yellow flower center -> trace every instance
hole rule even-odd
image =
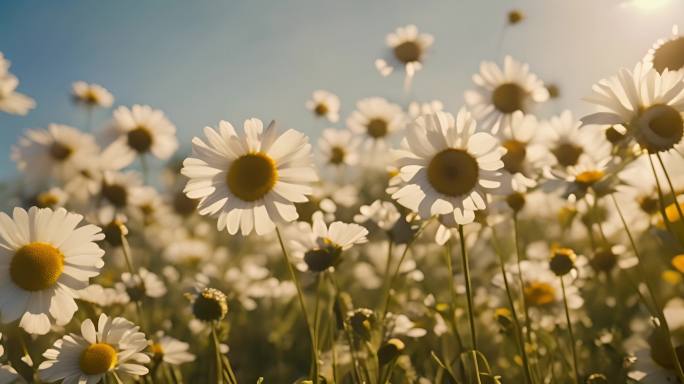
[[[513,25],[518,23],[521,22],[524,18],[524,16],[522,12],[518,10],[513,10],[508,13],[508,20],[509,24]]]
[[[45,193],[40,193],[36,198],[36,202],[38,207],[42,208],[51,207],[59,203],[59,198],[55,195],[49,192],[43,192]]]
[[[528,282],[524,288],[524,293],[526,301],[529,305],[540,306],[546,305],[552,303],[555,299],[555,291],[554,287],[549,284],[545,282]]]
[[[329,163],[336,165],[339,165],[343,163],[346,155],[346,151],[342,147],[336,146],[331,148],[330,158],[329,159]]]
[[[467,152],[460,149],[448,148],[435,155],[430,162],[427,169],[427,176],[428,180],[434,189],[439,193],[454,197],[463,195],[469,192],[477,185],[479,173],[479,169],[477,161]]]
[[[278,179],[278,173],[275,162],[267,155],[259,152],[244,155],[233,161],[227,173],[226,179],[227,185],[231,192],[240,199],[249,202],[259,200],[272,190]]]
[[[653,67],[660,73],[664,72],[665,69],[672,71],[678,70],[684,68],[684,37],[680,36],[665,43],[655,50],[653,60]]]
[[[102,196],[108,201],[116,207],[120,208],[125,207],[127,203],[128,197],[127,189],[123,186],[118,184],[107,184],[105,183],[102,187],[101,192]]]
[[[118,359],[116,350],[109,344],[105,343],[97,343],[89,346],[83,351],[80,357],[79,365],[82,372],[89,375],[94,375],[103,374],[109,371],[116,366]]]
[[[510,139],[503,142],[503,147],[507,149],[507,153],[502,156],[502,160],[504,164],[504,168],[511,173],[515,173],[522,172],[524,163],[526,156],[526,143],[514,139]]]
[[[328,106],[326,104],[322,103],[318,103],[315,107],[314,109],[314,113],[318,116],[323,116],[327,114],[329,110]]]
[[[61,162],[67,160],[71,155],[74,151],[70,147],[62,143],[56,142],[51,144],[49,151],[53,159]]]
[[[601,180],[605,175],[603,171],[597,170],[586,171],[582,172],[575,176],[575,181],[580,184],[584,186],[590,186]]]
[[[381,118],[373,118],[368,122],[367,127],[367,131],[368,135],[375,139],[383,137],[387,135],[388,131],[388,125],[387,121]]]
[[[579,146],[569,142],[563,142],[551,151],[557,160],[560,165],[566,167],[573,166],[577,164],[579,159],[583,152],[583,148]]]
[[[576,255],[572,249],[566,248],[554,248],[549,264],[550,269],[557,275],[560,276],[566,275],[568,273],[574,268],[576,259]]]
[[[406,41],[394,47],[393,51],[395,56],[398,61],[404,64],[420,61],[422,55],[422,51],[421,47],[417,42],[413,41]]]
[[[515,83],[504,83],[495,88],[492,94],[492,102],[497,110],[505,114],[510,114],[518,110],[523,110],[526,93],[522,87]]]
[[[153,354],[153,359],[156,361],[160,361],[162,360],[164,355],[164,351],[160,343],[153,343],[150,345],[150,349]]]
[[[29,291],[38,291],[47,289],[53,286],[62,274],[64,266],[64,255],[59,249],[50,244],[42,242],[33,242],[19,248],[15,253],[10,264],[10,276],[13,282],[22,289]]]
[[[684,211],[684,202],[680,202],[679,207],[674,203],[673,203],[669,205],[665,208],[665,215],[667,219],[670,223],[676,223],[680,221],[682,219],[679,213],[680,209],[683,213]]]
[[[128,144],[129,146],[139,153],[144,153],[149,151],[151,147],[153,140],[152,136],[149,130],[142,126],[140,126],[128,132],[127,136]]]
[[[82,101],[88,104],[94,105],[99,103],[99,98],[97,93],[91,89],[88,89],[81,97]]]

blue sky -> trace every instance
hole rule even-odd
[[[530,63],[532,70],[546,80],[560,84],[563,97],[540,112],[547,115],[567,107],[581,114],[589,108],[581,100],[596,80],[614,73],[620,66],[632,66],[657,38],[669,35],[672,24],[684,24],[684,2],[680,0],[639,0],[661,5],[651,10],[621,5],[618,0],[440,1],[395,0],[245,1],[207,1],[133,0],[107,1],[69,0],[53,1],[0,1],[0,51],[13,62],[11,71],[21,79],[20,91],[36,98],[39,107],[24,118],[0,113],[0,178],[14,174],[14,166],[9,159],[9,150],[25,128],[46,127],[50,122],[81,126],[86,118],[71,103],[68,96],[71,83],[79,79],[102,84],[114,93],[117,105],[147,104],[164,110],[177,126],[182,150],[187,150],[191,138],[206,125],[214,125],[222,118],[238,124],[247,117],[278,120],[283,126],[299,129],[315,138],[325,124],[314,120],[303,107],[312,90],[323,88],[341,96],[343,117],[352,110],[356,99],[371,96],[383,96],[404,103],[400,77],[380,78],[373,66],[373,60],[385,53],[384,36],[398,26],[412,23],[435,36],[435,44],[423,71],[418,74],[410,98],[420,100],[442,99],[448,110],[457,111],[481,60],[499,60],[507,53]],[[519,8],[528,16],[524,23],[504,31],[501,49],[497,49],[508,9]],[[95,117],[104,124],[109,113],[104,111]]]

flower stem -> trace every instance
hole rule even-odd
[[[665,165],[659,153],[656,154],[656,155],[659,162],[663,171],[671,193],[672,194],[673,202],[675,206],[679,216],[679,221],[684,221],[684,214],[681,207],[677,200],[677,194]]]
[[[652,171],[656,184],[658,194],[659,202],[660,207],[659,207],[662,218],[665,225],[667,229],[674,238],[682,245],[684,245],[674,229],[673,229],[669,220],[666,213],[664,196],[656,170],[652,159],[650,155],[647,155]],[[679,205],[675,199],[675,205]]]
[[[565,313],[571,345],[572,354],[573,358],[573,369],[575,377],[575,383],[580,384],[581,382],[579,373],[578,368],[578,361],[576,347],[576,342],[569,313],[565,284],[562,276],[560,276],[561,288],[562,289],[563,301]]]
[[[471,283],[467,252],[466,251],[465,239],[463,231],[463,225],[458,224],[458,229],[461,251],[463,270],[466,285],[466,289],[468,312],[472,348],[474,356],[473,363],[474,365],[477,382],[481,383],[480,373],[478,359],[475,351],[478,350],[476,333],[475,328],[475,320],[473,306],[472,287]]]
[[[223,384],[223,362],[221,356],[220,347],[218,339],[216,332],[216,326],[214,322],[212,322],[211,327],[211,334],[214,353],[215,361],[215,374],[216,384]]]
[[[525,286],[522,274],[522,269],[521,265],[522,257],[520,246],[519,231],[518,220],[517,215],[513,214],[514,232],[514,244],[516,256],[516,260],[518,271],[518,277],[521,290],[521,295],[523,307],[526,331],[525,334],[528,342],[531,343],[531,323],[527,304],[524,292]]]
[[[276,232],[283,255],[291,278],[297,290],[298,298],[304,320],[308,331],[312,349],[311,353],[312,359],[311,365],[312,369],[312,380],[317,384],[318,382],[318,374],[319,370],[314,331],[311,326],[306,308],[303,292],[295,271],[289,259],[288,253],[284,244],[279,228],[276,226]]]

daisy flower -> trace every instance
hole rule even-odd
[[[598,105],[599,112],[583,117],[582,124],[611,125],[622,125],[627,128],[627,136],[633,139],[650,153],[662,152],[670,150],[680,143],[684,134],[684,71],[673,71],[665,70],[661,75],[648,63],[638,63],[633,70],[621,69],[617,75],[600,81],[593,86],[593,94],[584,100]]]
[[[376,59],[375,66],[382,76],[387,76],[391,74],[395,67],[403,67],[405,71],[405,86],[408,87],[415,73],[422,68],[424,59],[427,52],[434,42],[434,38],[431,34],[420,33],[415,25],[409,25],[397,28],[394,32],[387,35],[386,40],[386,44],[391,50],[391,56],[386,59]]]
[[[159,362],[164,362],[171,365],[179,365],[185,363],[195,361],[195,355],[189,352],[189,344],[181,341],[169,336],[158,333],[150,344],[150,349],[152,353],[152,360]]]
[[[40,208],[56,208],[63,207],[66,203],[69,197],[67,193],[63,190],[57,187],[53,187],[37,194],[36,194],[31,205],[32,206],[34,205]]]
[[[12,147],[11,157],[16,163],[18,169],[24,173],[27,180],[32,184],[45,182],[46,180],[53,179],[60,181],[67,181],[78,172],[81,163],[98,152],[99,148],[93,136],[82,132],[75,128],[64,125],[50,124],[47,129],[32,129],[27,131],[17,144]]]
[[[529,66],[515,60],[509,56],[505,56],[503,69],[499,68],[494,62],[482,62],[480,68],[480,73],[473,75],[473,82],[478,86],[476,90],[465,91],[465,101],[469,108],[480,125],[480,128],[490,130],[495,133],[503,126],[508,125],[512,114],[517,111],[528,113],[535,104],[546,101],[549,97],[548,91],[541,80],[529,71]]]
[[[105,88],[97,84],[89,84],[83,81],[79,81],[72,84],[72,95],[73,99],[76,103],[84,105],[88,107],[103,107],[108,108],[112,106],[114,99],[112,94]]]
[[[381,229],[385,231],[390,231],[394,226],[401,216],[395,205],[392,202],[379,200],[375,200],[371,205],[362,205],[359,209],[359,214],[354,215],[354,221],[358,223],[365,223],[370,221],[375,224]]]
[[[504,170],[512,175],[512,186],[515,191],[522,192],[537,185],[535,179],[537,174],[541,170],[546,154],[545,147],[540,143],[539,136],[539,126],[536,117],[532,115],[524,115],[522,111],[516,111],[511,115],[510,124],[500,131],[498,135],[502,146],[508,151],[501,158],[504,164]]]
[[[117,284],[116,288],[120,291],[127,293],[131,301],[139,301],[146,297],[154,298],[158,298],[166,294],[167,290],[162,280],[155,274],[144,268],[140,268],[137,274],[133,275],[125,271],[121,276],[122,282]]]
[[[420,103],[415,101],[410,103],[408,109],[408,115],[413,119],[426,114],[432,114],[436,112],[443,111],[444,107],[443,103],[438,100],[432,100],[434,101]]]
[[[120,210],[129,206],[131,200],[131,196],[136,189],[142,188],[142,179],[139,173],[132,171],[122,173],[118,172],[106,171],[103,176],[100,192],[100,196],[110,205],[115,208]]]
[[[558,116],[554,116],[547,122],[543,124],[540,134],[540,141],[549,152],[547,164],[556,168],[566,168],[576,166],[581,162],[585,161],[589,158],[595,160],[607,157],[611,153],[611,148],[610,144],[598,129],[592,129],[593,127],[582,128],[582,123],[575,119],[571,111],[565,110]]]
[[[52,348],[47,350],[43,355],[46,360],[39,365],[39,375],[42,381],[53,382],[61,380],[65,383],[99,383],[109,372],[119,376],[139,376],[148,374],[148,370],[143,364],[150,362],[150,358],[142,351],[149,345],[143,333],[138,331],[139,327],[121,317],[112,318],[102,313],[98,319],[97,330],[91,319],[86,319],[81,325],[81,334],[71,333],[56,341]]]
[[[336,123],[339,119],[340,101],[338,97],[334,94],[324,90],[317,90],[312,93],[312,98],[305,103],[306,108],[313,112],[318,117],[323,117],[332,123]]]
[[[273,121],[265,130],[261,121],[255,118],[244,121],[244,135],[238,135],[232,125],[224,120],[219,123],[218,132],[210,127],[203,129],[208,142],[197,137],[193,139],[193,155],[185,160],[181,173],[190,178],[184,190],[189,198],[199,198],[198,210],[201,215],[217,215],[217,230],[227,229],[230,234],[236,234],[239,228],[244,236],[251,233],[253,229],[260,235],[271,232],[277,223],[284,223],[296,220],[298,216],[294,203],[305,202],[312,190],[309,184],[318,179],[311,162],[311,147],[306,136],[297,131],[290,129],[279,135]]]
[[[7,74],[9,75],[0,76],[0,111],[16,115],[26,115],[31,109],[35,108],[36,104],[32,98],[16,91],[19,84],[19,80],[15,76]]]
[[[0,261],[4,266],[0,271],[0,304],[1,322],[6,323],[20,319],[19,324],[27,332],[33,334],[47,334],[53,321],[60,325],[68,324],[77,308],[74,299],[77,295],[76,291],[86,287],[90,278],[98,275],[103,265],[102,257],[105,252],[94,242],[104,239],[99,227],[92,225],[77,226],[84,217],[78,214],[70,213],[61,208],[54,211],[48,208],[40,209],[33,207],[27,211],[21,208],[15,208],[12,219],[4,213],[0,213]]]
[[[113,112],[113,119],[105,131],[105,135],[110,142],[121,140],[126,142],[129,150],[140,156],[151,152],[156,157],[163,160],[167,159],[178,149],[178,142],[176,136],[176,128],[167,118],[161,110],[153,109],[149,106],[135,105],[129,109],[123,105]]]
[[[332,128],[328,128],[323,131],[321,136],[318,141],[318,147],[325,164],[335,167],[346,165],[354,165],[358,162],[359,157],[356,151],[360,143],[359,137],[353,137],[351,132],[347,130],[340,130]]]
[[[647,53],[643,61],[651,64],[656,71],[662,74],[665,70],[674,71],[681,71],[684,67],[684,36],[679,34],[678,25],[672,26],[672,32],[670,37],[657,40],[652,47]]]
[[[353,245],[366,243],[368,231],[367,229],[357,224],[349,224],[337,221],[332,223],[328,227],[324,221],[322,213],[318,212],[314,214],[312,225],[305,223],[299,223],[300,235],[295,239],[291,240],[293,251],[293,255],[303,260],[309,271],[316,272],[322,272],[339,264],[343,252],[350,249]]]
[[[78,292],[78,300],[84,301],[95,304],[101,307],[107,307],[119,304],[126,304],[130,302],[128,295],[124,292],[122,292],[114,288],[106,288],[98,284],[92,284],[87,287],[79,291]]]
[[[507,189],[505,175],[500,171],[503,166],[501,158],[506,152],[494,137],[484,132],[475,132],[476,124],[469,112],[462,108],[455,120],[452,115],[440,112],[418,118],[412,125],[402,143],[403,149],[396,151],[403,186],[391,196],[400,204],[418,213],[425,219],[435,215],[452,215],[458,224],[467,224],[475,219],[475,211],[485,209],[486,193],[503,193]]]
[[[363,99],[357,102],[355,111],[351,114],[347,120],[347,125],[351,131],[364,137],[364,149],[374,152],[381,152],[387,148],[387,141],[392,133],[404,127],[405,119],[402,109],[399,105],[388,102],[386,99],[377,97]]]

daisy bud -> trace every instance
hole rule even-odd
[[[605,130],[605,136],[606,138],[611,144],[616,145],[620,143],[625,137],[625,134],[621,132],[613,126],[612,126]]]
[[[405,348],[405,344],[400,340],[396,338],[392,338],[380,347],[377,353],[378,359],[381,366],[385,365],[391,362],[397,358],[402,352]]]
[[[514,25],[520,23],[525,17],[525,16],[521,11],[517,10],[513,10],[508,13],[507,18],[508,22],[510,25]]]
[[[105,236],[105,241],[112,246],[117,247],[122,245],[122,236],[128,235],[128,231],[124,224],[121,220],[115,219],[113,221],[103,227],[103,232]]]
[[[197,319],[208,322],[213,321],[220,321],[225,317],[228,311],[228,307],[225,294],[217,289],[211,288],[205,288],[195,296],[192,306],[193,314]]]
[[[518,212],[524,208],[526,202],[525,197],[522,193],[514,192],[506,197],[506,202],[511,209],[515,212],[517,213]]]
[[[365,308],[360,308],[353,311],[349,318],[351,325],[353,331],[365,340],[370,340],[371,332],[376,321],[375,313],[371,309]]]
[[[598,272],[610,272],[616,265],[618,256],[614,253],[610,247],[606,248],[602,248],[597,250],[590,262],[591,266]]]
[[[558,276],[563,276],[569,273],[575,266],[576,256],[573,250],[568,248],[556,248],[553,252],[552,256],[549,263],[550,269]]]
[[[331,267],[335,266],[339,263],[342,252],[342,249],[333,244],[329,244],[321,248],[311,250],[305,253],[304,260],[307,265],[309,270],[313,272],[322,272]]]
[[[513,325],[513,320],[511,311],[508,308],[502,307],[495,309],[495,316],[496,320],[501,327],[503,331],[508,331],[512,329]]]
[[[551,99],[555,99],[559,97],[560,97],[560,90],[557,84],[549,84],[546,86],[547,92],[548,90],[549,98]]]

